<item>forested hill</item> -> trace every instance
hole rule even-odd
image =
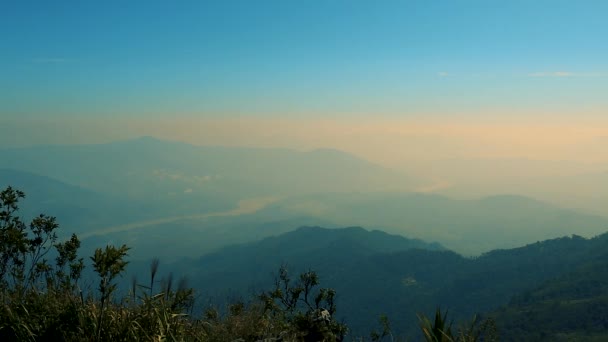
[[[608,266],[602,269],[599,265],[607,265],[604,250],[608,250],[608,234],[591,239],[574,236],[538,242],[520,248],[493,251],[476,258],[467,258],[449,251],[422,245],[416,246],[405,240],[401,247],[396,243],[384,249],[374,242],[390,236],[379,232],[369,232],[359,228],[331,230],[319,228],[302,228],[297,231],[245,245],[232,246],[189,262],[182,262],[174,267],[182,272],[190,272],[195,284],[204,284],[201,289],[216,299],[240,293],[245,297],[251,294],[252,289],[267,288],[272,282],[272,275],[282,265],[288,265],[293,274],[312,268],[317,271],[324,285],[336,289],[338,295],[338,315],[346,321],[354,332],[365,332],[374,327],[379,316],[386,313],[394,322],[393,327],[396,332],[415,336],[418,332],[416,313],[432,314],[437,305],[448,309],[456,320],[470,319],[474,314],[493,311],[525,292],[537,288],[546,282],[593,264],[598,279],[608,279]],[[403,238],[391,237],[397,241]]]
[[[564,272],[560,275],[545,282],[540,285],[513,298],[509,304],[492,314],[498,322],[504,341],[535,341],[539,340],[556,341],[608,341],[608,248],[608,235],[606,234],[587,242],[587,255],[580,255],[581,262],[564,265]],[[569,248],[563,245],[581,243],[581,238],[575,241],[558,241],[563,246],[562,253],[576,253],[576,249]]]

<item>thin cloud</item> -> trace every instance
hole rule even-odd
[[[65,58],[35,58],[31,60],[31,61],[35,63],[50,64],[54,64],[70,62],[72,60]]]
[[[440,77],[447,77],[450,75],[448,74],[450,73],[446,72],[441,71],[443,72],[439,72],[436,74]]]
[[[606,75],[599,73],[580,73],[565,71],[554,71],[552,72],[537,72],[528,74],[529,77],[552,77],[556,78],[577,77],[602,77]]]

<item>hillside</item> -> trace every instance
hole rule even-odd
[[[83,187],[70,184],[48,177],[24,171],[11,169],[0,169],[0,189],[9,186],[24,191],[27,196],[22,207],[23,217],[30,218],[39,215],[42,208],[47,212],[53,213],[58,219],[63,228],[62,233],[81,233],[87,230],[114,224],[126,220],[146,217],[146,210],[136,203],[126,201],[114,196],[97,192]]]
[[[503,341],[535,341],[539,340],[556,341],[572,341],[576,340],[595,341],[605,341],[608,337],[607,331],[608,326],[608,254],[606,247],[608,240],[608,235],[604,235],[599,238],[593,240],[590,253],[591,257],[582,262],[572,266],[568,265],[562,274],[516,296],[505,306],[491,314],[499,324],[499,328],[503,333]]]
[[[318,272],[324,284],[337,290],[338,316],[346,321],[354,332],[370,331],[380,315],[386,314],[392,319],[395,331],[412,336],[417,335],[416,312],[422,312],[430,315],[437,305],[448,309],[456,320],[468,320],[475,314],[490,311],[508,303],[514,297],[596,259],[598,248],[608,248],[606,234],[589,240],[576,236],[545,241],[514,249],[493,251],[476,258],[465,258],[453,252],[438,249],[436,245],[423,244],[377,232],[371,232],[356,228],[329,230],[317,228],[302,228],[296,231],[250,244],[229,247],[195,260],[178,262],[169,268],[180,273],[188,273],[194,284],[205,284],[199,289],[213,298],[248,296],[272,284],[272,275],[285,263],[293,273],[313,269]]]

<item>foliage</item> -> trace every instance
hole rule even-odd
[[[390,321],[386,315],[381,315],[379,319],[379,322],[381,326],[381,332],[374,330],[370,333],[370,337],[372,341],[381,341],[385,338],[389,338],[391,342],[395,340],[395,338],[393,335],[391,328]]]
[[[434,322],[432,322],[426,317],[419,314],[420,326],[424,337],[427,342],[452,342],[454,339],[451,330],[452,323],[447,323],[447,310],[443,317],[439,308],[436,310]]]
[[[128,248],[124,245],[119,248],[112,246],[106,246],[105,250],[98,248],[95,253],[91,258],[93,262],[93,266],[100,278],[99,286],[100,298],[100,302],[96,330],[97,331],[96,335],[98,339],[101,339],[101,333],[104,314],[104,307],[116,289],[116,284],[112,283],[116,276],[123,272],[127,264],[128,263],[122,259],[127,255]]]
[[[40,290],[47,286],[65,285],[79,278],[83,267],[82,259],[77,259],[76,252],[80,245],[76,235],[64,243],[57,243],[57,236],[55,231],[58,227],[55,218],[41,215],[33,219],[28,227],[15,213],[19,210],[18,201],[26,196],[22,192],[9,187],[0,193],[0,250],[0,288],[7,291],[17,292],[23,295],[32,290]],[[57,252],[55,269],[50,265],[46,257],[54,248]],[[70,272],[66,274],[64,268],[68,263]],[[46,282],[40,282],[44,276]]]
[[[55,231],[58,227],[55,218],[41,215],[33,219],[28,227],[16,214],[19,209],[18,202],[26,196],[22,192],[9,187],[0,193],[0,303],[2,307],[0,313],[0,339],[11,339],[30,340],[38,335],[37,331],[43,330],[48,334],[54,335],[64,322],[71,320],[71,315],[77,308],[76,300],[77,282],[84,267],[83,260],[76,255],[81,243],[75,235],[65,242],[58,242]],[[51,264],[46,257],[55,256],[55,264]]]
[[[460,327],[455,335],[452,331],[452,322],[448,322],[447,318],[448,312],[442,313],[439,307],[435,313],[434,321],[432,321],[424,315],[418,315],[420,323],[420,327],[426,342],[466,342],[489,341],[498,341],[498,338],[495,325],[492,319],[487,319],[482,322],[475,316],[471,322]]]
[[[582,340],[586,341],[601,340],[608,340],[608,297],[605,293],[608,289],[608,281],[605,274],[608,269],[607,259],[604,257],[545,283],[534,290],[528,291],[517,297],[508,305],[493,313],[506,341],[533,341],[537,340],[566,341]]]
[[[298,340],[307,341],[341,341],[346,333],[347,329],[346,325],[338,322],[333,318],[336,311],[335,298],[336,292],[332,289],[322,288],[315,290],[319,283],[318,275],[313,271],[303,272],[295,282],[289,275],[286,267],[282,265],[276,278],[273,291],[261,293],[260,298],[265,306],[265,310],[273,320],[284,324],[287,332],[296,336]]]
[[[125,269],[128,247],[107,246],[103,249],[97,249],[91,258],[93,267],[99,278],[98,297],[91,293],[86,296],[81,292],[78,284],[84,267],[84,260],[78,257],[80,242],[75,234],[63,242],[59,242],[56,233],[58,226],[55,218],[42,215],[35,217],[28,226],[17,216],[19,200],[26,196],[23,192],[7,187],[0,194],[0,341],[21,340],[25,341],[52,340],[77,341],[86,340],[112,341],[183,339],[188,336],[197,341],[193,322],[185,319],[184,311],[193,304],[193,291],[185,286],[185,282],[180,281],[176,290],[167,285],[156,295],[148,295],[148,291],[137,294],[133,292],[128,303],[125,297],[116,301],[112,297],[117,287],[115,280]],[[54,264],[48,260],[54,256]]]

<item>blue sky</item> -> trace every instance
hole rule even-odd
[[[462,113],[559,112],[604,112],[608,107],[608,1],[288,1],[9,1],[0,6],[0,115],[7,117],[166,117],[319,116],[340,117],[378,115],[405,117],[413,115],[454,116]]]

